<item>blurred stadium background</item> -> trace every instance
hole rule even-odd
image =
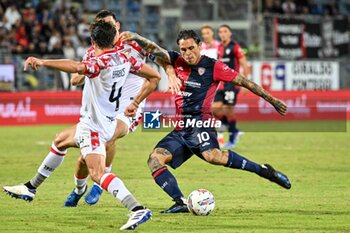
[[[177,49],[175,39],[179,29],[190,28],[198,31],[203,24],[210,24],[215,30],[224,23],[233,27],[233,39],[240,43],[245,50],[251,69],[250,78],[286,102],[290,108],[286,117],[278,116],[270,106],[251,94],[240,95],[236,109],[238,127],[248,133],[244,136],[235,150],[256,161],[268,161],[287,173],[293,183],[293,188],[287,192],[250,174],[214,167],[194,158],[174,172],[178,178],[185,195],[198,188],[206,188],[214,193],[217,209],[205,219],[187,215],[162,215],[158,212],[170,204],[168,197],[154,184],[146,164],[148,154],[166,132],[141,132],[140,128],[134,133],[118,142],[117,155],[113,168],[137,197],[154,211],[154,221],[141,227],[143,232],[350,232],[349,218],[350,214],[349,158],[350,80],[349,29],[350,0],[110,0],[37,0],[25,1],[0,0],[0,186],[18,184],[25,181],[33,175],[45,156],[55,133],[78,121],[81,98],[81,87],[75,88],[69,84],[69,74],[42,68],[37,72],[23,72],[23,61],[30,55],[51,58],[67,58],[79,60],[90,45],[89,24],[99,10],[106,8],[114,11],[122,23],[122,30],[132,30],[157,42],[168,49]],[[104,195],[100,203],[93,209],[82,201],[76,209],[61,208],[66,196],[72,189],[72,173],[79,149],[71,149],[61,168],[39,189],[35,202],[25,203],[0,194],[0,232],[114,232],[126,220],[125,211],[120,204],[115,207],[113,196]],[[150,109],[173,107],[173,97],[167,92],[167,81],[164,72],[160,70],[163,76],[157,91],[148,98],[147,105]],[[256,131],[270,131],[263,134]],[[334,121],[341,124],[329,124]]]
[[[316,115],[323,112],[336,112],[323,110],[328,107],[336,108],[343,113],[350,109],[350,79],[349,28],[350,0],[191,0],[175,0],[171,1],[159,0],[78,0],[72,1],[64,0],[48,1],[50,0],[12,1],[0,0],[0,106],[2,110],[0,114],[0,124],[64,123],[75,122],[79,114],[80,94],[68,93],[77,89],[69,83],[69,74],[43,68],[38,72],[23,72],[23,60],[31,55],[50,58],[66,58],[80,60],[90,44],[89,31],[89,24],[99,10],[107,8],[114,11],[122,23],[122,30],[134,31],[157,42],[167,49],[177,49],[175,39],[179,29],[190,28],[198,31],[203,24],[209,24],[216,30],[220,24],[229,24],[233,29],[233,39],[240,43],[246,53],[251,69],[250,78],[268,90],[277,92],[299,115],[291,118],[311,117],[309,113],[300,117],[300,111],[313,113],[316,108],[321,108]],[[261,105],[256,98],[253,102],[247,96],[242,96],[238,108],[240,112],[248,114],[250,109]],[[172,100],[170,96],[157,93],[149,100],[149,106],[166,105]],[[167,91],[167,80],[162,69],[159,69],[163,77],[158,87],[158,91]],[[43,110],[43,99],[48,100],[50,96],[52,105]],[[61,102],[56,99],[53,91],[59,91]],[[64,95],[68,101],[61,101]],[[55,113],[60,119],[54,119]]]

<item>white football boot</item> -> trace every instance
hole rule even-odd
[[[143,209],[132,212],[128,215],[130,216],[126,224],[125,224],[119,229],[122,230],[135,230],[138,226],[139,225],[147,221],[151,218],[152,214],[152,212],[147,208],[145,209]]]
[[[13,186],[4,186],[2,190],[12,197],[19,199],[22,199],[26,201],[30,202],[34,199],[36,191],[35,189],[30,189],[28,188],[23,184],[19,185]]]

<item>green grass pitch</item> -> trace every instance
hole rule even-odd
[[[193,189],[204,188],[210,190],[214,195],[216,202],[216,208],[210,216],[196,216],[189,214],[163,215],[159,211],[170,206],[172,202],[154,182],[146,164],[147,158],[153,147],[166,133],[156,132],[142,132],[140,130],[119,141],[117,148],[117,154],[112,171],[118,175],[139,201],[153,210],[153,219],[137,228],[137,232],[299,232],[350,232],[350,136],[349,132],[331,133],[280,133],[258,133],[248,132],[242,138],[236,151],[250,159],[262,163],[269,163],[289,176],[292,182],[292,190],[286,190],[251,173],[207,164],[195,156],[176,171],[171,170],[176,176],[184,194],[188,195]],[[64,162],[38,190],[35,200],[30,203],[11,198],[4,193],[0,193],[0,232],[116,232],[127,221],[127,210],[111,195],[104,193],[99,203],[94,206],[89,206],[82,200],[77,208],[63,208],[64,200],[74,187],[73,178],[74,163],[79,153],[78,149],[70,149]],[[17,184],[25,182],[31,178],[47,153],[54,135],[67,126],[58,125],[54,126],[18,127],[0,127],[0,186]],[[346,131],[350,130],[349,123]],[[91,188],[91,179],[88,184]]]

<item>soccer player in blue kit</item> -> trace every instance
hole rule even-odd
[[[123,32],[121,35],[123,41],[134,40],[149,53],[153,54],[155,58],[173,65],[178,77],[182,82],[181,91],[177,93],[175,98],[176,112],[183,122],[204,121],[213,118],[211,107],[219,81],[230,82],[236,85],[244,87],[269,102],[281,115],[285,115],[287,111],[287,107],[285,103],[271,95],[261,87],[246,78],[220,61],[204,56],[200,56],[200,40],[197,34],[192,30],[183,30],[178,34],[177,41],[180,49],[180,53],[173,51],[167,51],[151,41],[135,33],[129,32]],[[185,198],[181,191],[173,174],[168,170],[167,165],[175,169],[179,167],[194,154],[211,164],[224,166],[229,168],[246,170],[252,172],[281,186],[287,189],[291,189],[291,183],[286,175],[274,169],[271,165],[267,164],[260,165],[242,156],[231,150],[221,151],[217,139],[217,134],[214,127],[186,127],[186,122],[183,127],[177,127],[161,140],[157,144],[148,159],[148,165],[155,181],[176,203],[161,213],[171,213],[188,212]]]

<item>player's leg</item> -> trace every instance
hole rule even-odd
[[[237,102],[238,92],[239,94],[239,89],[235,87],[230,87],[229,89],[225,90],[224,104],[223,108],[224,108],[225,115],[227,119],[227,123],[229,134],[229,138],[228,142],[224,145],[224,148],[234,148],[236,145],[238,141],[238,137],[240,136],[240,132],[237,127],[237,121],[234,114],[234,108]]]
[[[110,173],[112,168],[112,164],[115,156],[116,154],[116,149],[117,139],[121,138],[127,135],[129,129],[128,124],[125,123],[126,120],[129,121],[129,119],[123,120],[125,119],[118,119],[117,122],[117,126],[114,134],[112,139],[108,142],[106,144],[106,163],[105,172]],[[97,203],[103,191],[103,188],[97,183],[95,181],[91,189],[85,197],[84,199],[87,204],[93,205]]]
[[[226,105],[226,104],[222,107],[226,110],[225,111],[227,122],[227,126],[229,134],[229,139],[227,143],[225,143],[224,148],[234,148],[236,145],[236,139],[239,131],[237,128],[237,123],[234,112],[234,105]]]
[[[227,120],[225,110],[223,106],[224,106],[224,91],[222,90],[218,90],[216,93],[213,104],[212,105],[212,112],[215,118],[221,121],[222,122],[221,126],[218,130],[218,140],[220,147],[223,147],[225,143],[224,134],[225,128],[227,124]]]
[[[92,180],[100,184],[103,188],[105,190],[117,198],[131,213],[129,220],[119,229],[124,230],[131,230],[135,229],[138,225],[147,221],[152,215],[151,211],[140,204],[125,186],[122,180],[112,173],[105,173],[105,156],[98,154],[88,154],[85,158],[86,164],[88,168]]]
[[[173,131],[170,133],[158,143],[153,151],[150,155],[148,161],[148,165],[154,179],[157,185],[172,198],[175,204],[161,213],[173,213],[188,212],[185,199],[178,185],[177,181],[175,177],[168,169],[166,165],[168,165],[175,169],[192,156],[192,152],[184,145],[180,138],[180,134],[175,131]]]
[[[69,195],[64,204],[65,207],[76,207],[78,203],[81,198],[85,193],[87,189],[87,182],[89,174],[89,172],[85,161],[82,156],[79,156],[76,163],[75,170],[74,174],[75,188],[70,195]]]
[[[217,148],[213,148],[202,152],[203,159],[208,162],[215,165],[221,165],[229,168],[245,170],[246,171],[252,172],[271,181],[276,183],[281,186],[287,189],[291,189],[291,184],[287,176],[282,173],[278,171],[274,170],[272,166],[267,164],[260,165],[246,158],[231,150],[223,151]]]
[[[4,191],[13,197],[23,199],[28,201],[32,201],[35,196],[36,190],[62,163],[67,152],[67,148],[72,147],[76,147],[74,137],[76,130],[76,125],[71,127],[64,130],[57,134],[51,146],[50,150],[48,154],[40,166],[37,172],[34,177],[23,185],[11,186],[3,186]]]

